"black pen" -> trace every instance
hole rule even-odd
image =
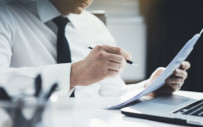
[[[126,60],[126,61],[127,63],[131,65],[137,66],[138,65],[133,62],[134,61]],[[94,49],[92,47],[88,47],[90,49]]]
[[[11,101],[12,99],[8,94],[4,88],[2,87],[0,87],[0,100],[2,100]]]
[[[36,77],[35,82],[35,97],[39,97],[42,92],[42,79],[40,74]]]
[[[54,84],[53,84],[47,94],[46,94],[44,99],[47,100],[48,100],[53,93],[56,89],[58,86],[58,84],[56,83]]]

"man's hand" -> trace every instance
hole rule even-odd
[[[162,95],[169,95],[176,91],[180,89],[184,83],[185,79],[187,78],[188,74],[186,71],[190,68],[190,63],[186,61],[183,61],[178,70],[177,68],[170,77],[166,79],[165,84],[164,86],[154,92],[148,95],[155,97]],[[147,86],[152,83],[152,81],[158,77],[164,70],[164,68],[158,68],[151,76],[147,83],[146,82],[146,86]]]
[[[70,78],[71,87],[78,86],[84,86],[92,84],[97,82],[105,78],[115,76],[121,73],[126,64],[126,60],[130,60],[131,58],[130,54],[124,50],[117,47],[113,47],[105,45],[100,45],[95,47],[85,59],[76,63],[72,64],[71,71],[71,80]]]

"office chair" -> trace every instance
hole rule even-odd
[[[106,12],[103,10],[97,10],[93,11],[90,11],[90,13],[91,13],[97,17],[106,25],[107,25],[106,20]]]

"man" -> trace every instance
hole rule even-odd
[[[7,4],[1,5],[0,12],[0,74],[0,84],[5,87],[13,93],[17,91],[21,92],[30,90],[33,85],[34,80],[37,74],[42,73],[43,77],[43,84],[45,88],[50,86],[53,82],[58,82],[60,86],[60,90],[65,92],[69,96],[76,86],[75,96],[116,96],[132,88],[145,87],[151,83],[163,70],[162,68],[157,69],[152,75],[150,79],[135,85],[126,86],[122,79],[119,76],[126,63],[126,60],[130,60],[131,58],[130,54],[126,51],[115,46],[115,41],[103,23],[86,11],[83,10],[88,7],[93,0],[36,0],[36,2],[27,1],[15,2],[15,1]],[[166,80],[166,85],[150,95],[170,94],[180,88],[187,77],[187,73],[186,70],[190,68],[190,64],[187,62],[183,62],[179,69],[176,70],[173,75]],[[91,52],[88,48],[90,46],[95,46]],[[64,23],[57,23],[62,19]],[[62,60],[69,58],[68,62]],[[62,54],[66,57],[59,56],[59,54]],[[59,61],[60,58],[63,62]]]

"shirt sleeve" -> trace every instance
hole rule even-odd
[[[0,69],[0,73],[1,77],[0,78],[0,82],[1,86],[5,87],[8,91],[14,95],[17,95],[21,93],[21,92],[29,94],[32,94],[34,89],[34,84],[35,78],[38,74],[42,74],[43,89],[46,90],[50,88],[52,84],[57,83],[59,84],[59,88],[60,92],[66,93],[68,95],[72,93],[69,93],[70,85],[70,70],[71,64],[59,64],[57,65],[50,65],[38,67],[28,67],[16,68],[6,67],[6,68],[1,66]]]
[[[10,15],[9,11],[6,10],[8,9],[2,9],[1,5],[0,7],[0,76],[0,86],[3,86],[9,93],[13,95],[17,95],[23,92],[24,93],[29,93],[29,94],[34,92],[34,85],[35,77],[39,74],[43,75],[42,76],[43,84],[43,89],[45,90],[50,88],[52,84],[57,83],[59,84],[59,90],[62,92],[66,93],[67,96],[71,94],[70,87],[70,78],[71,64],[59,64],[51,65],[36,67],[24,67],[18,68],[10,67],[11,60],[12,56],[12,46],[13,38],[12,38],[15,28],[15,27],[12,23],[13,21],[11,16]],[[18,49],[21,50],[23,49]]]

